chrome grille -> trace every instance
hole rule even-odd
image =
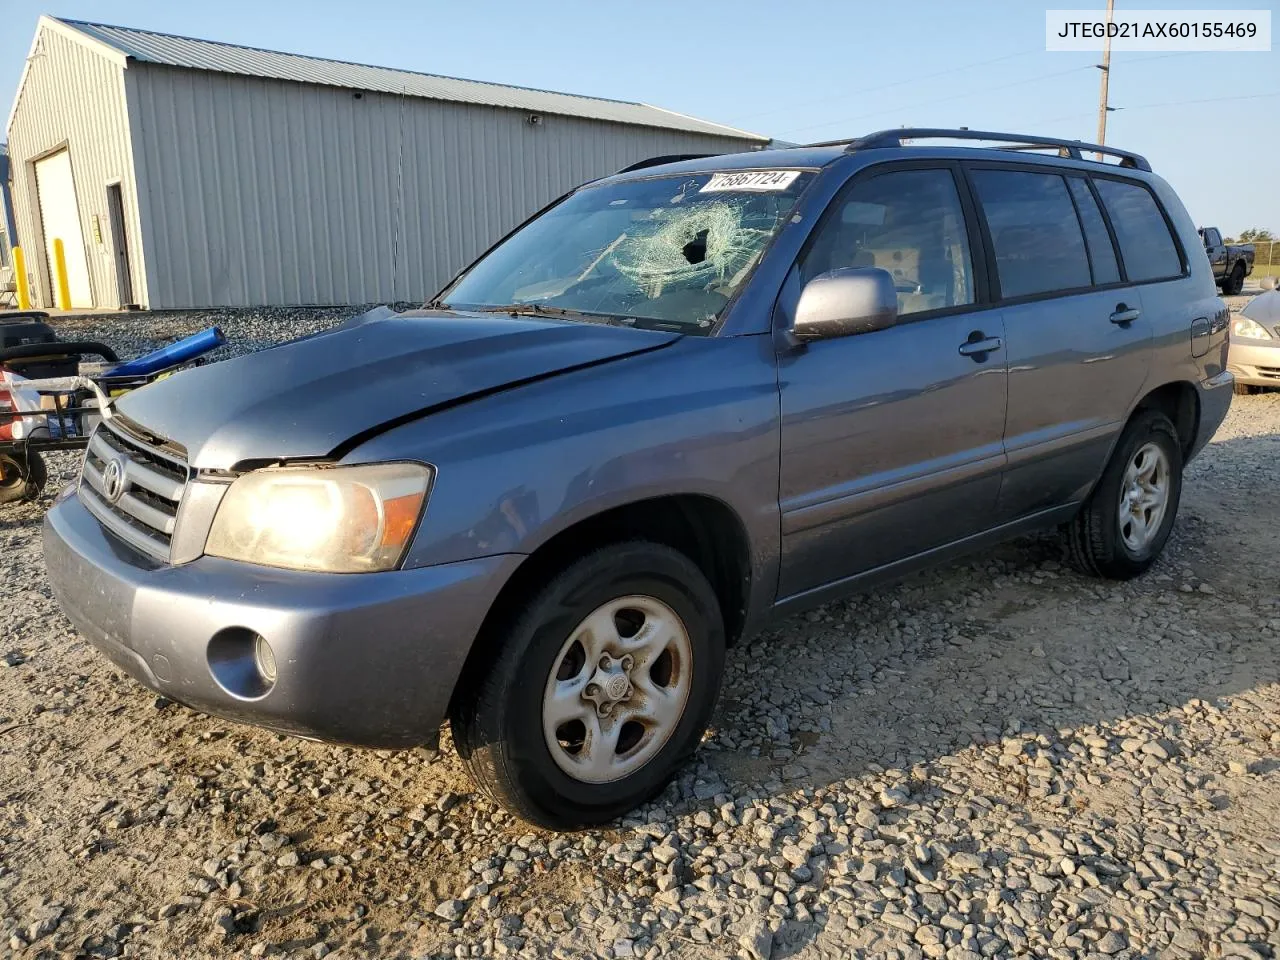
[[[177,513],[188,479],[188,465],[180,454],[164,449],[129,432],[113,420],[101,423],[91,438],[83,465],[79,493],[82,502],[111,533],[141,552],[157,560],[168,562]]]

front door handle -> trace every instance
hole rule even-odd
[[[1129,308],[1123,303],[1119,303],[1116,308],[1109,318],[1112,323],[1123,326],[1130,324],[1140,316],[1141,311],[1136,308]]]
[[[961,355],[981,360],[989,353],[1002,349],[1002,339],[995,337],[974,339],[972,334],[970,339],[958,347]]]

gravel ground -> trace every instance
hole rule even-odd
[[[1140,581],[1114,585],[1069,573],[1053,536],[1023,539],[877,592],[790,620],[731,653],[723,699],[702,752],[663,797],[613,829],[562,836],[530,831],[472,793],[456,757],[357,752],[228,725],[159,699],[117,672],[72,632],[51,599],[39,558],[40,503],[0,515],[0,624],[0,956],[23,957],[693,957],[1057,957],[1280,957],[1280,560],[1277,556],[1280,393],[1240,398],[1210,448],[1189,468],[1180,518],[1164,558]],[[223,322],[239,350],[328,325],[353,311],[279,311]],[[109,339],[129,352],[224,317],[112,318]],[[69,477],[75,462],[64,456],[49,489]]]

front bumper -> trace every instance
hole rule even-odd
[[[179,566],[154,565],[108,535],[74,495],[63,495],[49,512],[44,523],[44,556],[55,595],[75,627],[121,668],[150,688],[174,700],[210,714],[297,735],[360,746],[394,748],[435,744],[456,682],[476,634],[499,589],[522,558],[509,554],[412,570],[356,575],[298,573],[207,557]],[[274,655],[276,679],[268,689],[236,693],[235,669],[214,675],[209,648],[214,635],[239,637],[253,632],[266,639]]]
[[[1228,368],[1234,375],[1237,382],[1248,385],[1280,388],[1280,340],[1265,341],[1232,339],[1228,355]]]

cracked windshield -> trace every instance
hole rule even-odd
[[[443,298],[450,307],[613,321],[696,334],[710,333],[722,309],[747,278],[812,175],[791,170],[721,172],[628,181],[583,189],[519,231],[473,268]]]

